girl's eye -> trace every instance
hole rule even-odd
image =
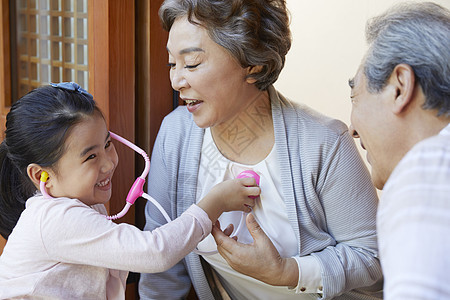
[[[172,69],[177,65],[174,63],[168,63],[167,66]]]
[[[186,65],[185,68],[189,69],[193,69],[198,67],[200,64],[199,62],[198,64],[194,65]]]
[[[96,154],[92,154],[88,156],[86,160],[87,161],[91,159],[93,159],[97,157]]]
[[[110,147],[112,142],[110,139],[108,142],[107,140],[107,143],[105,145],[105,149]]]

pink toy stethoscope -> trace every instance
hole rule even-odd
[[[142,155],[145,161],[145,167],[143,172],[134,182],[126,198],[125,206],[118,214],[105,217],[110,220],[115,220],[124,216],[139,197],[142,197],[148,200],[154,205],[155,205],[165,218],[168,223],[172,221],[167,213],[161,205],[152,197],[143,191],[143,187],[145,183],[145,179],[149,173],[150,167],[150,161],[148,156],[145,151],[141,149],[137,146],[124,138],[114,133],[110,132],[110,136],[114,139],[124,144],[138,153]],[[40,190],[44,197],[49,198],[53,198],[47,192],[45,185],[48,178],[48,173],[43,171],[40,180]],[[251,170],[246,170],[238,174],[237,178],[254,177],[258,186],[260,182],[260,176],[255,172]],[[202,255],[210,255],[218,253],[218,250],[208,251],[201,251],[196,249],[192,252]],[[239,224],[234,233],[238,233],[244,225],[246,213],[242,212],[242,216]]]

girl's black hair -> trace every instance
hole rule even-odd
[[[31,91],[13,104],[6,118],[6,125],[5,138],[0,146],[0,234],[7,239],[25,207],[25,201],[36,193],[36,188],[27,174],[27,166],[32,163],[45,167],[53,168],[65,151],[64,145],[68,132],[72,126],[78,123],[88,116],[92,116],[96,112],[101,113],[91,95],[77,90],[69,90],[52,86],[44,86]]]

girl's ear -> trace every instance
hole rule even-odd
[[[45,171],[42,167],[38,165],[33,163],[34,164],[29,164],[27,168],[27,174],[28,176],[37,188],[39,189],[41,176],[43,171]]]

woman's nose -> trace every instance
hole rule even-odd
[[[171,81],[172,87],[174,90],[179,91],[188,86],[187,80],[186,79],[183,74],[183,70],[180,70],[175,68],[171,70]]]
[[[350,125],[349,127],[349,131],[350,135],[354,138],[359,138],[359,136],[358,132],[354,129],[353,125]]]

